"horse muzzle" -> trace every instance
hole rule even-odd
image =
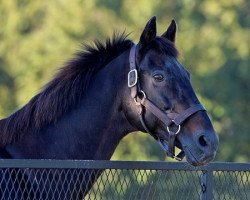
[[[218,148],[219,140],[219,139],[216,133],[212,131],[207,131],[202,133],[198,132],[199,133],[194,133],[192,138],[186,140],[180,136],[178,139],[179,139],[182,145],[183,150],[184,150],[187,161],[194,166],[200,166],[205,165],[212,161],[215,157]]]

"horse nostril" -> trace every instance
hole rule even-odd
[[[199,144],[204,147],[207,146],[207,142],[204,135],[203,135],[199,137]]]

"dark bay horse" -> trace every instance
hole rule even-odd
[[[189,72],[178,62],[178,52],[175,46],[176,30],[176,24],[173,20],[166,31],[160,36],[156,36],[156,18],[152,16],[142,33],[138,44],[136,45],[123,34],[107,40],[105,44],[97,41],[95,47],[87,46],[62,68],[48,84],[22,108],[7,118],[0,120],[0,158],[18,159],[69,159],[102,160],[110,159],[121,139],[129,133],[136,131],[148,132],[156,139],[170,157],[181,158],[185,155],[188,162],[194,166],[203,165],[214,159],[218,146],[218,137],[213,128],[205,109],[200,103],[191,85]],[[175,145],[182,150],[181,155],[176,156],[174,152]]]

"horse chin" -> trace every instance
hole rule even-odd
[[[215,154],[217,153],[210,154],[212,155],[207,156],[200,154],[198,150],[193,149],[186,147],[184,147],[184,150],[187,162],[192,165],[195,166],[202,166],[206,165],[210,162],[215,158]]]
[[[214,159],[216,153],[214,152],[209,155],[204,155],[204,153],[197,147],[193,146],[184,140],[183,141],[180,137],[176,137],[175,144],[174,142],[175,147],[176,147],[184,151],[187,162],[193,166],[202,166],[206,165]],[[166,133],[160,132],[161,133],[156,135],[159,139],[159,141],[158,141],[160,145],[163,149],[166,152],[168,148],[168,136]]]

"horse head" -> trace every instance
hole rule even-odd
[[[130,52],[130,71],[128,77],[128,84],[131,89],[131,96],[130,100],[133,101],[133,111],[127,113],[130,120],[138,129],[144,132],[149,132],[160,144],[165,150],[168,155],[172,157],[176,157],[174,151],[175,146],[179,147],[182,151],[178,158],[182,158],[185,154],[188,162],[195,166],[206,164],[214,159],[218,146],[219,140],[205,109],[200,103],[191,84],[190,74],[178,60],[178,52],[175,47],[176,31],[176,24],[173,19],[165,33],[160,36],[156,36],[156,18],[154,17],[149,20],[141,35],[139,43],[133,47]],[[139,113],[140,120],[137,119]]]

